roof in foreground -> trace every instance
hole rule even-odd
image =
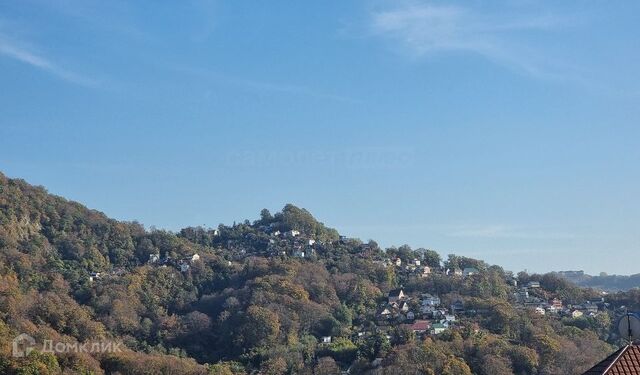
[[[640,375],[640,345],[636,344],[628,345],[620,349],[584,373],[583,375]]]

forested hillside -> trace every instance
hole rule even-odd
[[[626,308],[640,309],[640,291],[604,295],[593,289],[582,289],[555,274],[538,275],[514,274],[479,260],[450,255],[443,259],[436,251],[406,247],[382,249],[374,242],[348,238],[319,222],[306,210],[289,205],[275,215],[264,209],[256,221],[212,228],[190,227],[177,233],[148,229],[136,222],[120,222],[72,201],[48,194],[46,189],[0,175],[0,373],[15,374],[249,374],[337,374],[348,369],[353,374],[576,374],[610,354],[621,341],[611,326]],[[12,340],[23,332],[36,339],[37,346],[47,340],[72,345],[99,341],[117,343],[120,350],[108,352],[35,350],[19,358],[12,354]]]

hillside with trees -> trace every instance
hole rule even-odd
[[[639,290],[604,295],[597,290],[579,287],[557,274],[514,274],[479,260],[404,246],[383,249],[374,241],[347,238],[315,219],[308,211],[289,204],[275,214],[263,209],[258,219],[214,228],[191,227],[175,232],[145,228],[141,223],[117,221],[75,202],[50,194],[44,189],[0,174],[0,374],[338,374],[347,370],[352,374],[578,374],[611,353],[622,341],[611,327],[626,309],[640,309]],[[97,342],[108,342],[120,350],[107,352],[87,350],[38,350],[47,339],[74,348]],[[37,349],[17,358],[12,352],[12,339],[23,333],[35,338]]]

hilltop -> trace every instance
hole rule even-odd
[[[258,371],[264,374],[336,374],[348,369],[355,374],[536,374],[579,373],[610,353],[622,340],[610,329],[622,306],[639,308],[640,294],[635,291],[605,295],[595,290],[580,287],[555,274],[536,275],[514,274],[479,260],[449,254],[445,259],[436,251],[405,246],[381,249],[376,242],[345,237],[316,219],[306,210],[289,204],[275,215],[264,209],[257,220],[211,228],[191,227],[175,232],[147,229],[138,222],[120,222],[75,202],[48,193],[46,189],[0,175],[0,374],[121,373],[245,374]],[[69,345],[107,341],[123,349],[116,352],[59,351],[36,350],[24,357],[12,357],[11,341],[22,332],[34,338],[38,345],[48,340]]]

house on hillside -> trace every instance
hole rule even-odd
[[[408,311],[410,312],[407,312],[406,316],[406,320],[411,321],[413,321],[415,319],[415,315],[412,311]]]
[[[400,267],[402,264],[402,260],[399,258],[397,258],[393,260],[393,263],[398,267]]]
[[[439,297],[438,296],[434,296],[428,293],[422,294],[420,303],[424,306],[436,306],[440,305],[441,302]]]
[[[536,281],[531,281],[527,283],[527,287],[530,288],[540,288],[540,282]]]
[[[415,320],[413,324],[409,327],[413,330],[414,333],[418,334],[422,334],[430,330],[431,326],[431,323],[427,320]]]
[[[431,325],[431,334],[437,335],[438,334],[442,333],[447,330],[447,328],[444,324],[440,323],[435,323]]]
[[[431,272],[431,268],[429,266],[425,266],[421,268],[421,272],[420,277],[424,277],[428,276]]]
[[[397,302],[404,299],[405,295],[402,289],[401,288],[399,289],[395,289],[390,291],[388,295],[388,300],[389,304]]]
[[[149,258],[148,263],[157,263],[160,259],[160,254],[158,253],[151,253],[153,254],[149,254]]]
[[[291,230],[287,233],[292,237],[295,237],[301,234],[300,233],[298,230]]]
[[[463,270],[463,276],[466,277],[474,275],[479,273],[478,269],[477,269],[473,267],[468,267]]]
[[[584,313],[581,311],[576,309],[577,310],[573,310],[571,313],[572,318],[577,318],[583,316]]]

